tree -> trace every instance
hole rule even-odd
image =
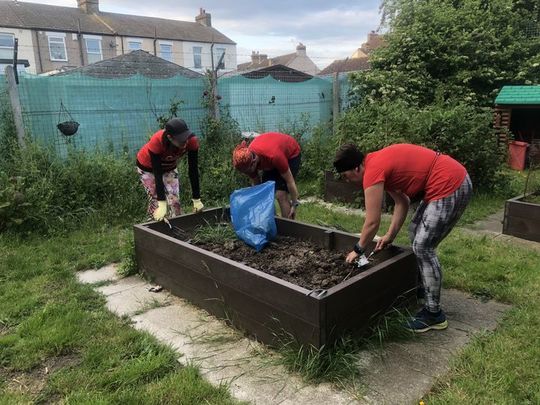
[[[540,57],[539,2],[531,0],[385,0],[381,7],[383,28],[387,29],[385,36],[387,45],[374,53],[371,60],[372,70],[352,75],[353,91],[359,99],[374,100],[403,100],[412,105],[428,105],[436,101],[456,99],[478,106],[491,105],[498,90],[505,84],[529,84],[538,83],[540,79]]]

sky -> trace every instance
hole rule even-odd
[[[132,0],[100,0],[100,11],[192,21],[202,7],[212,16],[212,26],[237,43],[237,62],[241,63],[250,60],[251,51],[258,51],[271,57],[294,52],[297,44],[301,42],[306,46],[308,56],[322,69],[336,59],[342,59],[349,56],[366,41],[368,32],[378,29],[379,21],[379,0],[344,1],[340,0],[287,0],[257,1],[239,0],[235,1],[221,0],[157,0],[136,2]],[[30,2],[63,6],[76,7],[77,0],[34,0]]]

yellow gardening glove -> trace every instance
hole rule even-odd
[[[158,201],[158,206],[156,210],[154,211],[153,216],[156,221],[160,221],[163,220],[167,212],[167,202],[165,201]]]
[[[203,210],[204,206],[201,200],[202,199],[192,199],[193,203],[193,209],[195,213],[200,212]]]

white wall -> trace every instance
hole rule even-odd
[[[2,33],[13,34],[18,40],[18,59],[25,59],[29,61],[30,65],[25,71],[35,74],[37,73],[37,69],[35,56],[34,51],[34,47],[31,30],[12,28],[6,28],[0,27],[0,32]]]
[[[208,69],[211,69],[211,57],[210,50],[211,44],[207,43],[193,42],[183,42],[183,55],[184,67],[203,73]],[[218,57],[216,53],[216,48],[225,48],[225,56],[224,61],[225,65],[225,69],[219,72],[231,71],[236,69],[237,62],[236,45],[224,44],[214,44],[214,52],[216,56],[214,58],[214,62],[216,65],[218,61]],[[201,57],[202,65],[201,69],[194,69],[193,47],[202,47],[202,53]]]
[[[172,43],[173,63],[202,73],[211,68],[210,43],[177,41],[165,40],[158,39],[156,43],[156,55],[160,56],[159,42]],[[123,43],[124,54],[129,52],[128,41],[136,39],[142,41],[142,49],[154,55],[154,39],[130,37],[118,37],[115,38],[117,44],[116,49],[117,55],[122,55],[122,41]],[[216,53],[216,48],[225,48],[225,71],[231,71],[236,69],[237,60],[236,49],[236,45],[224,44],[214,44],[214,50]],[[202,69],[194,69],[193,46],[201,47],[202,51],[201,55]],[[217,63],[217,57],[214,62]]]

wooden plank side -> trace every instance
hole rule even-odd
[[[355,309],[348,312],[341,312],[339,318],[329,317],[325,331],[328,331],[324,339],[329,343],[334,341],[345,333],[364,333],[369,328],[374,326],[377,319],[390,311],[394,308],[402,306],[410,301],[415,295],[414,289],[407,292],[396,297],[395,291],[388,289],[376,295],[372,295],[360,306]]]
[[[382,267],[363,278],[343,288],[329,294],[325,301],[326,307],[326,330],[331,331],[342,331],[348,329],[362,329],[372,317],[386,310],[402,298],[414,294],[418,280],[417,275],[416,261],[413,255],[409,255],[404,258]]]
[[[151,276],[156,282],[168,289],[174,294],[187,300],[220,318],[227,320],[236,327],[270,344],[275,342],[276,337],[290,334],[303,343],[320,345],[320,325],[308,322],[297,314],[285,312],[270,303],[259,300],[257,294],[247,294],[219,283],[210,276],[206,276],[192,271],[186,266],[161,257],[156,257],[153,253],[143,249],[138,249],[138,258],[141,269]]]
[[[332,294],[348,288],[350,285],[355,284],[364,279],[372,276],[372,274],[385,270],[386,267],[398,265],[399,267],[410,268],[410,271],[414,271],[412,267],[416,268],[416,259],[411,249],[403,249],[395,246],[391,246],[385,251],[378,253],[378,259],[385,259],[376,264],[367,266],[366,268],[359,269],[352,267],[352,272],[348,279],[332,287],[328,290],[329,294]]]
[[[511,216],[505,216],[504,227],[503,233],[509,235],[518,237],[524,239],[533,241],[540,242],[540,220],[536,220],[531,218],[526,218]]]
[[[513,217],[517,217],[527,219],[540,220],[540,205],[521,201],[513,201],[511,200],[506,202],[506,215]]]

